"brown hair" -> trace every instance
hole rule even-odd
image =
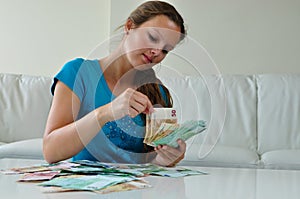
[[[182,17],[175,8],[175,7],[170,4],[166,2],[160,1],[147,1],[139,6],[129,15],[128,19],[130,19],[137,27],[156,16],[160,15],[164,15],[166,16],[177,25],[180,27],[181,31],[181,35],[180,40],[184,39],[186,35],[186,30],[184,25],[184,21]]]

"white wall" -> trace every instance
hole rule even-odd
[[[188,26],[188,35],[204,46],[217,65],[221,73],[226,74],[247,74],[270,73],[300,73],[300,0],[225,0],[167,0],[171,3],[181,12]],[[111,0],[111,30],[122,23],[132,10],[143,1],[137,0]],[[187,70],[184,63],[177,60],[175,62],[169,59],[165,61],[168,65],[172,65],[185,74],[193,74],[194,70]]]
[[[173,4],[182,14],[188,26],[188,35],[201,44],[209,53],[222,73],[235,74],[280,73],[300,73],[300,0],[294,0],[198,0],[166,0]],[[17,73],[52,76],[58,71],[65,62],[76,57],[85,57],[98,44],[108,39],[110,32],[123,23],[131,11],[143,1],[139,0],[91,0],[85,1],[77,0],[0,0],[0,73]],[[194,74],[194,71],[187,67],[187,62],[175,56],[171,56],[162,63],[173,67],[185,74]]]
[[[109,35],[110,19],[110,0],[89,0],[87,1],[77,0],[0,0],[0,73],[11,73],[52,76],[58,71],[65,62],[76,57],[85,57],[99,43],[106,39]]]

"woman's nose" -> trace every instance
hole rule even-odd
[[[153,48],[152,50],[151,48],[151,54],[155,55],[153,56],[158,56],[162,51],[162,50],[157,48]]]

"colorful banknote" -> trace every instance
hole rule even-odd
[[[177,123],[177,119],[176,110],[172,108],[155,108],[153,113],[146,116],[146,131],[144,141],[145,144],[155,147],[159,145],[168,145],[174,147],[178,147],[177,141],[178,139],[187,140],[193,136],[198,134],[202,132],[206,129],[206,125],[205,121],[201,120],[190,120],[180,124]]]
[[[154,140],[156,136],[160,136],[163,137],[169,133],[172,132],[167,130],[167,128],[172,126],[174,125],[178,125],[177,123],[177,119],[176,110],[172,108],[154,108],[154,112],[151,114],[146,115],[146,131],[144,141],[145,144],[150,144]],[[158,131],[162,133],[158,134]]]

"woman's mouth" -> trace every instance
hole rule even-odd
[[[146,55],[144,54],[143,53],[144,60],[145,60],[147,64],[152,63],[152,59]]]

